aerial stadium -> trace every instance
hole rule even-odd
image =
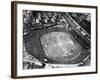
[[[91,51],[90,53],[91,47],[91,14],[87,13],[80,13],[62,12],[43,11],[35,11],[27,10],[23,10],[23,69],[30,69],[49,68],[57,68],[74,67],[89,66],[91,63]]]

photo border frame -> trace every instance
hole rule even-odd
[[[97,55],[98,47],[97,48],[98,41],[98,34],[97,29],[98,31],[98,25],[97,27],[98,23],[98,7],[96,6],[80,5],[66,4],[51,3],[45,3],[37,2],[33,2],[19,1],[12,1],[11,4],[11,77],[16,79],[19,78],[26,78],[39,77],[43,77],[58,76],[73,75],[88,74],[93,74],[98,72],[98,64],[97,66],[98,62],[98,53]],[[57,74],[43,75],[37,75],[33,76],[35,75],[31,76],[17,76],[17,4],[24,4],[31,5],[29,4],[41,5],[45,5],[49,6],[47,5],[54,6],[59,6],[68,7],[66,6],[71,7],[76,7],[79,8],[77,7],[82,8],[91,8],[96,9],[96,71],[94,72],[87,72],[73,73],[69,73]]]

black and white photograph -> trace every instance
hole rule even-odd
[[[23,10],[23,69],[27,69],[48,68],[54,68],[73,67],[90,66],[91,64],[91,25],[91,14],[89,13],[82,13],[64,12],[60,12],[42,11],[37,11],[27,10]]]
[[[14,78],[29,77],[53,76],[67,75],[82,74],[86,74],[97,73],[97,7],[95,6],[72,5],[59,4],[43,3],[22,2],[18,1],[20,2],[12,2],[12,17],[13,15],[12,22],[12,75]]]

